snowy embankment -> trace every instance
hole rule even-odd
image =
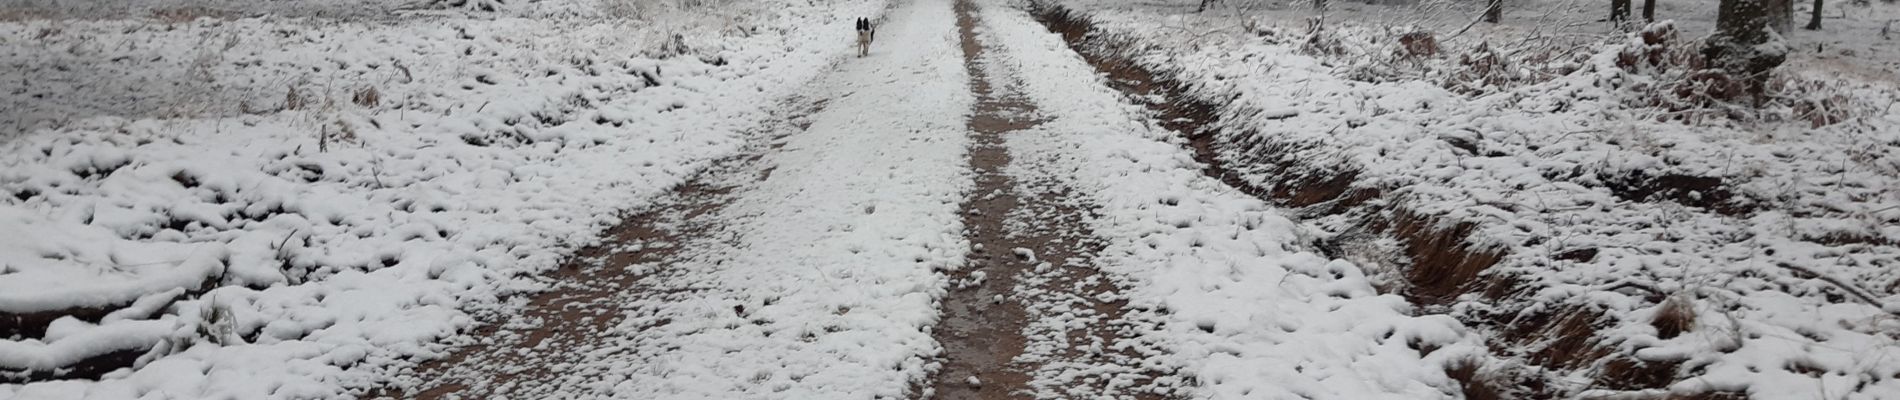
[[[1360,268],[1347,261],[1329,259],[1312,250],[1304,228],[1283,216],[1279,209],[1203,175],[1183,139],[1157,125],[1142,106],[1131,103],[1063,42],[1014,4],[984,0],[984,32],[998,48],[996,66],[1013,70],[1022,78],[1015,88],[1039,106],[1042,124],[1007,136],[1016,172],[1067,177],[1100,209],[1090,228],[1109,243],[1097,262],[1116,282],[1138,325],[1123,343],[1104,343],[1097,351],[1133,352],[1148,358],[1130,368],[1087,364],[1082,360],[1052,359],[1034,375],[1037,389],[1051,396],[1124,396],[1140,393],[1165,393],[1180,398],[1418,399],[1447,397],[1458,388],[1439,366],[1463,354],[1483,351],[1476,337],[1465,334],[1456,319],[1441,315],[1414,316],[1404,297],[1378,293]],[[1103,321],[1043,321],[1047,324],[1089,324]],[[1151,382],[1135,378],[1144,373],[1164,376]],[[1108,393],[1087,392],[1106,381]],[[1424,355],[1418,348],[1442,349]]]
[[[7,110],[10,126],[32,129],[0,135],[0,314],[0,398],[333,398],[380,383],[381,377],[445,350],[438,342],[470,327],[481,314],[509,311],[505,296],[544,287],[533,278],[620,217],[748,140],[744,130],[847,52],[849,15],[876,15],[884,1],[802,2],[762,1],[688,9],[653,3],[633,20],[595,15],[527,18],[533,13],[440,12],[362,21],[318,18],[18,20],[0,23],[9,92],[44,104]],[[103,374],[96,380],[45,380]]]
[[[1219,161],[1243,180],[1267,192],[1310,195],[1281,200],[1299,207],[1337,256],[1366,261],[1381,287],[1410,296],[1425,311],[1447,313],[1484,332],[1493,355],[1473,359],[1483,365],[1470,380],[1493,391],[1569,396],[1621,393],[1729,393],[1760,399],[1831,398],[1867,399],[1900,396],[1900,319],[1900,153],[1900,113],[1891,81],[1815,80],[1809,71],[1791,71],[1763,111],[1746,111],[1682,92],[1700,90],[1663,57],[1688,57],[1697,34],[1616,37],[1588,51],[1535,63],[1471,45],[1448,45],[1430,52],[1407,50],[1397,36],[1409,30],[1356,27],[1332,18],[1321,31],[1229,15],[1196,15],[1113,2],[1063,1],[1093,21],[1094,41],[1158,75],[1221,118],[1209,128]]]

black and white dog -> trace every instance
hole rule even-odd
[[[874,37],[874,28],[870,20],[863,18],[859,18],[856,22],[857,43],[860,49],[860,57],[868,56],[868,48]]]

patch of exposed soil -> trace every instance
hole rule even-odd
[[[1624,200],[1640,202],[1669,201],[1688,206],[1706,209],[1727,216],[1748,216],[1757,211],[1745,197],[1737,195],[1729,190],[1721,178],[1678,174],[1653,175],[1642,170],[1633,170],[1619,176],[1605,176],[1600,178],[1611,193]]]
[[[1054,362],[1065,369],[1044,368],[1034,385],[1039,389],[1051,389],[1073,398],[1110,398],[1163,399],[1168,397],[1145,389],[1173,371],[1156,370],[1142,362],[1152,356],[1153,346],[1140,343],[1138,333],[1156,324],[1151,315],[1132,311],[1116,278],[1097,269],[1096,256],[1106,250],[1107,242],[1095,236],[1087,227],[1090,219],[1100,217],[1095,206],[1084,202],[1059,178],[1043,177],[1020,183],[1019,189],[1028,200],[1009,219],[1019,227],[1011,233],[1012,241],[1031,250],[1027,263],[1032,265],[1017,290],[1025,294],[1029,314],[1043,323],[1032,325],[1029,336],[1046,350],[1036,357]]]
[[[1127,340],[1134,328],[1115,282],[1095,268],[1093,258],[1107,246],[1087,228],[1095,207],[1069,189],[1061,178],[1051,176],[1019,177],[1006,171],[1012,162],[1004,135],[1035,127],[1039,122],[1035,105],[1009,89],[1006,77],[993,76],[983,63],[986,50],[976,32],[975,5],[961,0],[956,7],[966,66],[978,101],[968,125],[974,136],[969,160],[976,175],[972,195],[963,206],[966,230],[974,249],[968,267],[947,273],[955,288],[942,302],[943,321],[934,333],[944,348],[942,363],[932,380],[929,397],[951,399],[994,399],[1027,398],[1040,389],[1073,393],[1078,389],[1104,396],[1115,392],[1110,379],[1096,379],[1100,371],[1056,374],[1069,381],[1034,381],[1035,372],[1052,360],[1062,360],[1064,365],[1116,366],[1105,371],[1135,371],[1141,356],[1130,349],[1104,352],[1086,351],[1090,346]],[[1057,319],[1094,321],[1086,326],[1038,323]],[[1022,359],[1028,345],[1046,349],[1031,360]],[[1152,381],[1156,375],[1136,372],[1116,376],[1134,375],[1138,381]],[[1151,393],[1138,393],[1135,398],[1159,398]]]
[[[1011,159],[1004,145],[1003,133],[1031,127],[1036,123],[1024,118],[1034,106],[1019,98],[999,98],[979,59],[984,51],[975,34],[974,4],[959,0],[956,9],[966,67],[971,77],[970,87],[979,100],[968,125],[973,133],[969,159],[975,174],[971,196],[962,206],[966,234],[974,249],[965,268],[947,273],[954,287],[941,302],[942,318],[933,335],[943,347],[943,361],[933,378],[928,397],[946,399],[991,399],[1028,398],[1029,375],[1022,366],[1012,364],[1012,359],[1023,353],[1026,341],[1022,329],[1028,317],[1014,290],[1027,262],[1010,253],[1017,245],[1009,239],[1005,218],[1020,202],[1013,189],[1015,183],[1004,171]]]

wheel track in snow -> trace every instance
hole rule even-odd
[[[964,251],[956,209],[968,186],[963,162],[968,140],[962,123],[970,104],[963,69],[957,63],[947,1],[904,1],[879,39],[902,45],[877,47],[871,57],[849,60],[807,85],[807,97],[824,99],[824,110],[796,111],[802,119],[763,131],[797,133],[749,150],[717,172],[702,174],[682,197],[656,208],[654,216],[631,219],[662,227],[664,248],[593,269],[595,274],[618,273],[625,264],[646,264],[629,283],[589,285],[600,289],[564,288],[550,300],[537,300],[518,321],[549,320],[551,324],[514,326],[443,364],[454,365],[409,386],[439,385],[424,398],[895,398],[905,396],[907,386],[923,381],[935,346],[926,332],[934,315],[932,300],[942,295],[942,276],[931,271],[962,263]],[[628,241],[611,235],[608,243]]]
[[[933,334],[945,350],[927,397],[946,399],[1072,398],[1162,398],[1151,393],[1125,393],[1128,382],[1113,382],[1117,376],[1143,382],[1156,378],[1134,366],[1142,356],[1107,348],[1129,337],[1132,324],[1114,281],[1094,267],[1095,258],[1107,245],[1089,229],[1087,220],[1098,217],[1092,204],[1070,188],[1066,178],[1024,164],[1009,153],[1006,135],[1040,125],[1037,106],[1010,87],[1017,77],[1010,71],[987,64],[985,37],[978,33],[977,5],[968,0],[958,0],[955,7],[965,67],[969,72],[971,89],[978,99],[968,124],[972,137],[969,159],[974,175],[974,188],[963,207],[966,236],[972,244],[972,253],[964,269],[947,272],[953,289],[941,302],[942,319]]]
[[[740,153],[715,161],[711,167],[666,193],[646,210],[632,214],[602,233],[601,243],[583,248],[542,279],[554,288],[528,296],[521,312],[502,321],[484,324],[468,335],[478,341],[456,350],[447,357],[422,363],[420,390],[410,393],[394,388],[371,393],[368,398],[456,399],[460,398],[549,397],[559,393],[563,372],[588,360],[615,354],[597,354],[597,350],[621,351],[626,349],[606,344],[618,339],[610,331],[626,319],[624,305],[641,298],[678,296],[677,291],[660,290],[656,282],[667,279],[671,270],[659,266],[680,262],[682,249],[717,229],[721,221],[713,216],[733,200],[735,189],[749,182],[767,179],[775,167],[761,160],[784,145],[786,137],[809,126],[803,117],[823,111],[827,101],[796,98],[786,100],[788,117],[774,118],[756,130],[773,133],[771,137],[748,144]]]
[[[1129,393],[1133,383],[1152,380],[1158,376],[1135,365],[1145,356],[1114,344],[1127,340],[1142,323],[1130,321],[1115,279],[1095,269],[1095,256],[1108,245],[1089,230],[1088,221],[1100,217],[1067,176],[1012,160],[1005,135],[1036,126],[1036,106],[1011,89],[1012,71],[985,63],[974,3],[959,0],[955,10],[970,90],[977,100],[967,124],[970,145],[967,159],[974,185],[961,206],[966,237],[974,247],[964,268],[944,272],[951,289],[940,301],[941,316],[932,334],[942,348],[934,374],[919,383],[928,398],[973,399],[1030,398],[1161,398],[1149,393]],[[695,302],[719,289],[688,284],[708,278],[672,266],[707,261],[684,249],[743,239],[724,236],[735,218],[758,218],[728,209],[752,185],[772,177],[779,166],[763,159],[781,150],[789,134],[812,128],[806,117],[824,112],[825,101],[796,100],[809,108],[790,107],[799,118],[778,118],[763,130],[781,134],[720,162],[643,212],[606,231],[601,244],[584,248],[547,279],[558,288],[529,297],[521,315],[483,327],[471,335],[481,340],[423,367],[414,394],[388,390],[371,395],[405,398],[549,398],[580,391],[603,397],[613,390],[599,385],[603,360],[638,361],[655,355],[628,353],[652,345],[635,336],[675,323],[654,304]],[[745,318],[752,307],[739,306],[732,313]]]

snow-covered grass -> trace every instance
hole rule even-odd
[[[1484,332],[1493,355],[1479,357],[1478,373],[1509,389],[1527,376],[1550,386],[1547,393],[1565,397],[1622,393],[1738,392],[1754,398],[1885,398],[1900,393],[1900,346],[1900,268],[1900,119],[1895,84],[1889,79],[1815,67],[1844,54],[1798,55],[1780,79],[1803,87],[1796,99],[1830,99],[1848,110],[1837,119],[1805,118],[1793,101],[1748,114],[1659,108],[1647,90],[1672,84],[1670,72],[1618,62],[1624,50],[1646,50],[1640,37],[1614,34],[1578,40],[1539,66],[1506,56],[1503,73],[1526,78],[1466,91],[1454,77],[1477,69],[1477,43],[1447,46],[1438,54],[1395,63],[1402,28],[1334,16],[1315,34],[1301,22],[1274,23],[1277,12],[1193,14],[1190,6],[1086,0],[1061,1],[1094,21],[1096,43],[1166,78],[1193,101],[1215,106],[1218,158],[1244,181],[1261,189],[1301,191],[1343,175],[1350,185],[1299,209],[1332,247],[1369,253],[1338,256],[1397,263],[1367,265],[1428,312],[1445,312]],[[1429,243],[1502,256],[1493,264],[1478,263],[1482,276],[1438,289],[1411,285],[1451,270],[1411,264]],[[1828,39],[1865,46],[1866,65],[1884,65],[1894,44],[1865,37],[1866,23],[1838,23],[1839,35],[1794,42],[1797,49]],[[1676,332],[1654,316],[1668,310],[1695,315],[1686,332]],[[1874,4],[1866,14],[1891,13],[1890,5]],[[1691,19],[1681,40],[1700,36]]]
[[[363,19],[265,16],[238,18],[18,18],[0,22],[0,50],[8,75],[4,110],[8,132],[0,137],[0,311],[5,316],[29,316],[0,327],[0,398],[291,398],[343,396],[444,350],[439,341],[471,327],[483,313],[506,312],[505,296],[544,287],[533,279],[606,226],[747,140],[743,130],[846,53],[849,18],[877,14],[882,1],[755,1],[721,5],[661,3],[634,19],[608,17],[596,4],[571,5],[573,14],[449,9]],[[51,369],[117,352],[137,358],[132,369],[102,370],[103,379],[16,383],[77,372]]]

